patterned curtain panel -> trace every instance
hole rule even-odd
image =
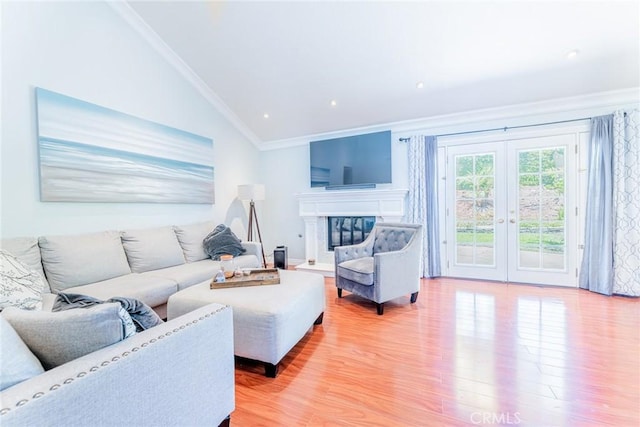
[[[423,239],[423,250],[422,267],[423,277],[437,277],[441,275],[439,238],[437,170],[437,141],[435,136],[414,136],[409,139],[408,148],[409,180],[408,209],[408,223],[422,224],[424,228]]]
[[[579,287],[610,296],[613,290],[613,219],[612,184],[613,130],[613,115],[591,118],[590,142],[588,148],[588,174],[585,237],[585,246],[579,280]]]
[[[613,205],[615,230],[614,237],[614,251],[613,258],[614,280],[613,293],[631,296],[640,296],[640,110],[626,111],[616,111],[613,116]]]

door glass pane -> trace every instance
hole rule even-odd
[[[565,270],[566,245],[565,200],[565,153],[563,147],[528,150],[522,150],[518,152],[518,183],[518,221],[519,225],[518,248],[519,268],[541,270]]]
[[[495,155],[491,153],[481,153],[483,154],[463,155],[455,156],[456,185],[455,218],[456,239],[455,244],[456,264],[487,266],[495,266],[495,213],[494,209],[495,201]]]

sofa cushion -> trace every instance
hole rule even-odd
[[[49,287],[43,268],[38,241],[36,238],[28,237],[4,238],[0,243],[0,247],[13,255],[29,268],[27,269],[37,272],[42,278],[47,288]]]
[[[46,370],[50,369],[120,341],[124,338],[122,324],[119,316],[120,304],[116,303],[109,303],[83,309],[78,309],[59,312],[31,311],[10,307],[3,311],[2,315],[11,325],[29,348],[40,361]]]
[[[161,227],[157,228],[140,230],[129,230],[122,232],[122,243],[124,247],[131,270],[135,273],[140,273],[161,268],[169,267],[186,263],[185,262],[184,254],[172,227]]]
[[[342,262],[338,266],[338,274],[339,276],[366,286],[373,285],[374,281],[373,275],[374,275],[374,257],[364,257]]]
[[[195,224],[176,226],[173,228],[184,253],[185,258],[187,262],[193,262],[203,260],[209,258],[209,255],[205,252],[203,242],[206,236],[216,227],[214,222],[209,221]]]
[[[143,273],[146,276],[170,278],[176,282],[178,286],[178,291],[207,280],[212,280],[216,273],[220,268],[220,262],[209,259],[193,262],[187,264]],[[234,263],[237,268],[259,268],[260,264],[256,255],[242,255],[234,258]]]
[[[114,297],[125,297],[138,299],[151,307],[155,307],[166,303],[169,297],[178,290],[176,282],[169,278],[157,276],[148,276],[143,274],[134,273],[99,282],[67,289],[65,292],[87,295],[104,300]]]
[[[0,357],[2,368],[0,371],[0,391],[4,389],[45,372],[40,362],[18,335],[9,322],[2,316],[0,316]]]
[[[6,251],[0,249],[0,310],[12,306],[28,310],[41,309],[42,305],[42,293],[48,288],[39,274],[31,270],[14,256]]]
[[[105,280],[131,273],[120,238],[120,233],[113,231],[104,231],[104,232],[70,236],[44,236],[39,238],[39,244],[44,267],[51,289],[55,292],[62,291],[68,288]]]
[[[242,247],[241,242],[231,230],[230,228],[222,224],[220,224],[206,236],[203,242],[205,252],[214,260],[219,260],[221,255],[228,254],[235,256],[243,254],[246,250]]]

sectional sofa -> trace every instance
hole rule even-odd
[[[128,338],[55,367],[2,390],[0,394],[0,425],[13,426],[33,425],[98,426],[145,425],[228,425],[230,413],[234,410],[234,352],[232,307],[212,303]],[[212,278],[221,265],[209,258],[203,248],[202,240],[217,225],[211,222],[180,226],[171,226],[137,230],[109,231],[68,236],[45,236],[37,238],[15,238],[2,240],[2,247],[44,278],[51,292],[81,293],[105,300],[117,296],[136,298],[151,306],[162,318],[166,318],[166,304],[169,297],[178,291]],[[259,267],[260,244],[251,242],[242,242],[245,254],[235,257],[236,267]],[[12,329],[1,318],[3,341]],[[13,356],[2,349],[3,369]],[[54,296],[48,293],[44,299],[51,301]]]
[[[15,256],[33,270],[39,272],[48,284],[52,293],[64,292],[88,295],[104,300],[116,296],[135,298],[142,301],[154,309],[160,317],[166,318],[166,302],[172,294],[213,277],[220,267],[220,262],[210,259],[203,247],[203,240],[217,225],[213,222],[204,222],[195,224],[120,231],[107,231],[75,235],[31,237],[4,239],[1,247]],[[260,267],[261,245],[255,242],[242,242],[245,253],[234,258],[237,267]]]
[[[0,391],[0,423],[3,427],[46,426],[82,427],[161,426],[205,426],[228,425],[231,414],[235,407],[232,307],[211,304],[126,339],[41,373]],[[7,364],[4,359],[14,355],[2,354],[4,370]],[[7,331],[1,327],[3,342]]]

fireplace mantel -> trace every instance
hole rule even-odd
[[[325,270],[333,272],[333,252],[328,251],[326,247],[327,232],[326,217],[333,216],[375,216],[378,222],[400,222],[405,214],[405,201],[408,190],[404,189],[373,189],[369,190],[342,190],[322,191],[298,194],[299,214],[305,221],[305,260],[316,259],[316,266],[301,265],[297,268],[320,271]]]
[[[406,189],[394,189],[392,190],[374,190],[328,191],[309,193],[302,193],[297,196],[299,203],[299,215],[304,217],[349,216],[376,216],[384,219],[392,217],[398,219],[404,217],[405,205]]]

